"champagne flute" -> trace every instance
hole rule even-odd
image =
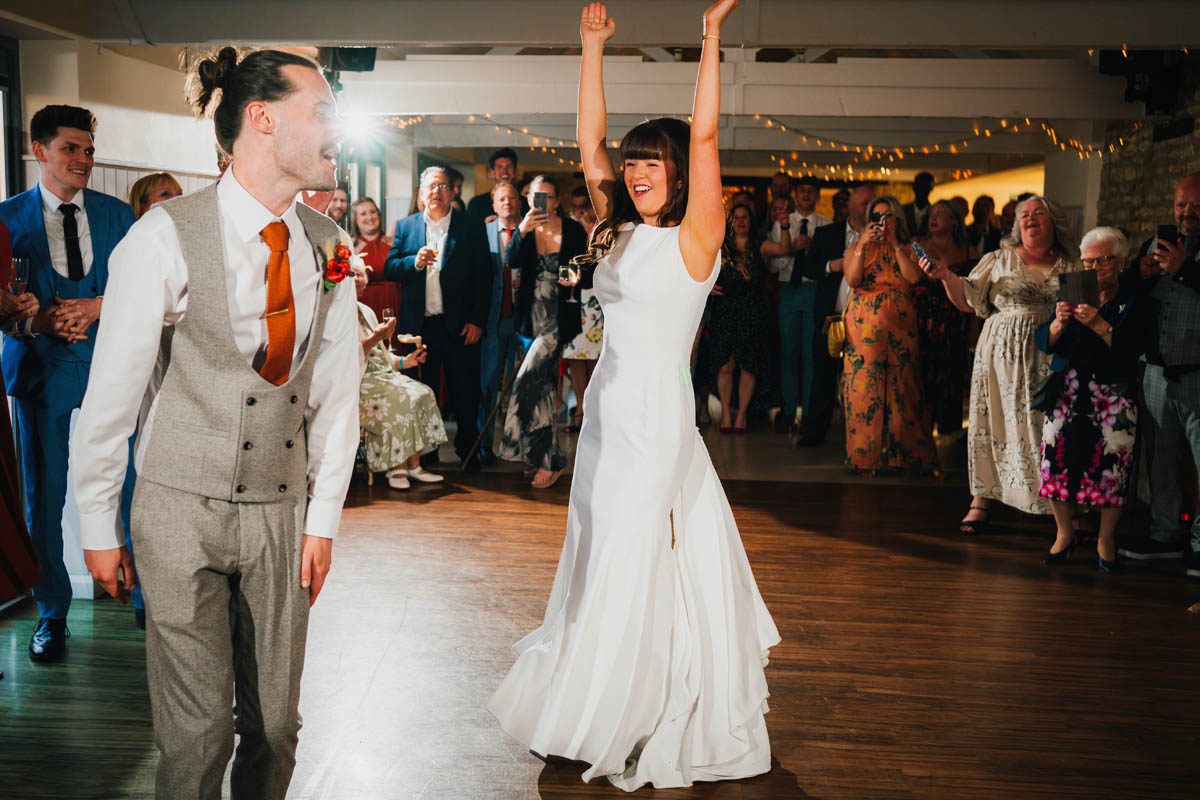
[[[10,288],[13,294],[18,295],[22,294],[26,291],[29,273],[29,260],[24,257],[11,257],[12,274]]]
[[[385,325],[395,319],[395,310],[391,307],[384,307],[381,312],[382,316],[382,320]],[[388,337],[387,346],[390,351],[394,351],[394,343],[390,340],[394,337]]]

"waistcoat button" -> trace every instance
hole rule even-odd
[[[295,405],[298,401],[298,397],[294,395],[293,394],[290,398],[290,403]]]
[[[238,485],[236,488],[236,492],[239,493],[243,493],[247,490],[246,489],[245,485]]]
[[[244,450],[250,450],[253,448],[253,444],[251,442],[247,441],[248,442],[244,442],[243,447]]]
[[[279,493],[283,493],[287,491],[287,485],[285,484],[280,484],[278,488]]]
[[[294,444],[293,440],[287,440],[285,443],[285,447],[289,449],[293,448]]]
[[[246,400],[246,404],[247,406],[251,406],[255,405],[256,401],[257,400],[253,397],[248,397]]]

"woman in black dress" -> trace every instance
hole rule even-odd
[[[722,407],[721,433],[745,433],[746,417],[758,378],[768,369],[766,328],[768,317],[765,295],[766,258],[792,254],[790,231],[783,228],[780,242],[764,241],[753,232],[753,214],[748,205],[738,203],[731,211],[722,252],[721,272],[712,292],[709,323],[711,364]],[[735,369],[740,369],[737,416],[733,418],[731,408]],[[780,222],[787,224],[786,209]]]
[[[1043,431],[1040,496],[1050,500],[1057,527],[1056,541],[1044,557],[1044,564],[1059,564],[1069,558],[1076,542],[1071,522],[1073,505],[1100,508],[1101,525],[1097,545],[1099,569],[1109,573],[1116,570],[1115,529],[1127,495],[1136,432],[1137,410],[1135,385],[1138,359],[1143,354],[1153,318],[1146,303],[1118,281],[1130,246],[1124,235],[1114,228],[1097,228],[1085,235],[1080,246],[1083,269],[1097,272],[1100,308],[1057,301],[1054,316],[1034,332],[1038,347],[1052,356],[1058,395],[1049,394]]]

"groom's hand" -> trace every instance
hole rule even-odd
[[[127,603],[129,592],[137,588],[137,578],[129,551],[126,547],[103,550],[84,550],[85,565],[94,579],[100,583],[106,592],[123,604]]]
[[[314,604],[322,588],[331,565],[332,539],[305,534],[302,541],[301,587],[309,589],[310,593],[310,607]]]

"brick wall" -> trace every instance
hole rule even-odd
[[[1153,234],[1157,225],[1174,223],[1173,198],[1175,187],[1182,176],[1200,171],[1200,125],[1189,135],[1156,143],[1152,141],[1154,122],[1146,122],[1139,127],[1126,123],[1110,123],[1107,131],[1098,207],[1098,224],[1119,227],[1137,245]],[[1193,68],[1185,82],[1184,102],[1177,116],[1200,119],[1200,69]],[[1108,144],[1119,146],[1116,154],[1107,154]],[[1123,147],[1118,144],[1121,137],[1126,141]]]

